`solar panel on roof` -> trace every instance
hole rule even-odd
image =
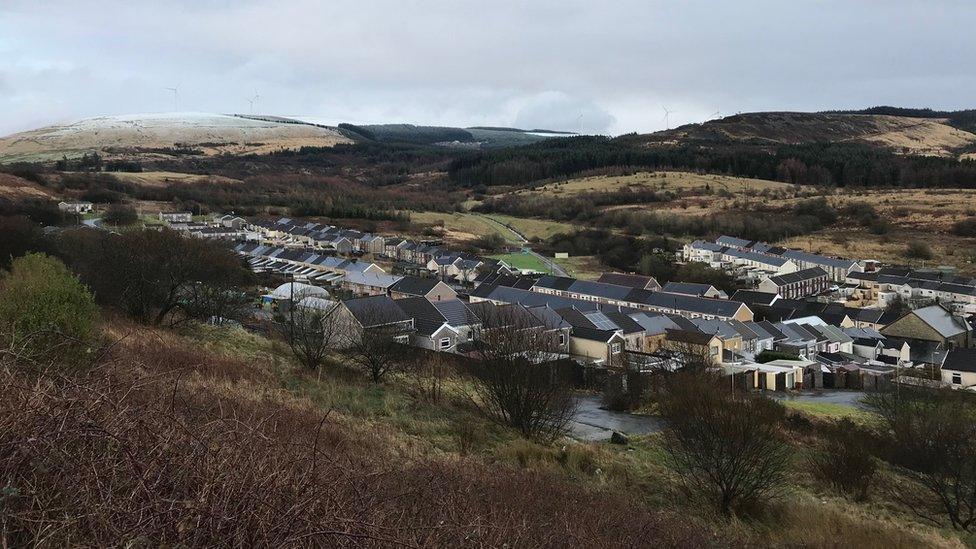
[[[588,320],[594,324],[598,329],[605,330],[616,330],[617,328],[616,324],[612,321],[603,313],[599,311],[591,311],[584,314]]]

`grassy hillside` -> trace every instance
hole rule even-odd
[[[658,142],[691,140],[763,143],[784,145],[818,142],[862,142],[883,147],[898,153],[955,157],[963,150],[976,143],[976,134],[961,128],[952,126],[945,118],[896,116],[885,114],[769,112],[740,114],[646,136],[649,142]]]
[[[686,500],[668,469],[658,436],[636,437],[628,446],[560,441],[551,445],[527,441],[484,419],[473,405],[464,377],[448,376],[440,399],[425,398],[415,378],[405,373],[377,386],[337,362],[323,374],[310,374],[296,367],[281,344],[239,330],[195,326],[182,333],[149,329],[113,318],[105,327],[105,340],[116,342],[103,364],[90,372],[31,374],[17,370],[0,371],[0,384],[6,396],[0,403],[0,443],[17,450],[0,457],[0,467],[7,484],[4,509],[7,541],[30,545],[44,536],[49,544],[117,545],[138,538],[178,545],[230,544],[410,546],[454,546],[474,543],[487,546],[734,546],[749,545],[804,547],[959,547],[953,534],[916,524],[906,510],[879,499],[858,504],[816,488],[800,466],[790,481],[795,484],[765,516],[727,521]]]

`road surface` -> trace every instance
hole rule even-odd
[[[498,226],[515,236],[518,241],[524,245],[521,250],[535,257],[542,262],[551,273],[557,276],[561,276],[566,277],[570,276],[566,270],[549,258],[537,253],[527,246],[528,240],[523,235],[513,228],[498,221],[488,216],[481,214],[475,214]]]
[[[569,425],[569,433],[573,438],[590,441],[601,441],[609,439],[614,430],[627,435],[642,435],[662,431],[664,421],[659,418],[606,410],[601,408],[602,404],[600,396],[584,396],[577,399],[578,408]]]

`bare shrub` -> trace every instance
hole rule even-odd
[[[525,437],[551,440],[563,434],[576,409],[569,379],[556,363],[560,350],[558,342],[545,326],[526,310],[517,305],[483,307],[478,314],[484,323],[475,350],[479,362],[472,369],[476,385],[477,397],[476,404],[492,419],[515,428]]]
[[[976,525],[976,406],[969,396],[948,389],[933,391],[903,389],[869,395],[866,401],[882,418],[887,432],[885,458],[925,489],[893,491],[892,497],[910,507],[919,518],[941,526],[947,521],[954,529],[971,531]]]
[[[856,501],[863,501],[867,500],[872,482],[877,472],[877,465],[872,454],[875,448],[873,433],[847,418],[820,428],[824,447],[810,459],[814,473],[822,482],[850,495]]]
[[[326,360],[329,354],[340,342],[343,332],[344,325],[340,317],[338,304],[327,300],[314,300],[315,306],[306,303],[300,304],[292,304],[293,308],[286,329],[289,346],[297,360],[308,370],[318,370]]]
[[[777,494],[786,482],[792,451],[779,437],[780,425],[784,417],[783,406],[765,397],[751,396],[732,398],[726,386],[715,377],[701,372],[680,371],[672,376],[665,385],[659,400],[659,409],[669,423],[664,435],[664,443],[670,465],[680,477],[690,497],[702,499],[713,504],[724,514],[755,509]]]
[[[444,390],[444,384],[452,368],[443,353],[426,353],[414,352],[408,360],[408,381],[411,391],[418,399],[430,403],[438,403],[442,401]]]

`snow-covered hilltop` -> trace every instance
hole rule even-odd
[[[95,151],[111,156],[121,156],[163,154],[171,148],[206,155],[225,153],[241,154],[269,152],[282,149],[294,149],[304,146],[330,146],[351,141],[332,128],[302,123],[296,120],[272,117],[254,117],[192,112],[135,114],[97,117],[62,125],[56,125],[14,134],[0,139],[0,162],[48,160]]]

